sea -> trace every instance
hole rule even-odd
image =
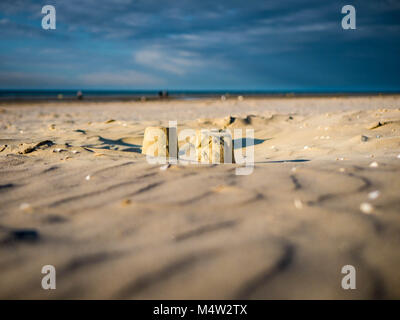
[[[15,90],[10,90],[0,89],[0,101],[20,101],[43,100],[57,101],[68,100],[68,101],[75,100],[103,101],[112,100],[120,101],[141,100],[171,99],[190,100],[221,97],[222,99],[235,98],[240,96],[253,97],[280,97],[303,96],[331,96],[356,95],[400,94],[400,91],[391,91],[339,90],[293,90],[289,91],[281,90],[274,91],[270,90],[194,90],[121,90],[68,90],[62,89],[40,90],[25,90],[21,89]]]

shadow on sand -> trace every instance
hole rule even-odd
[[[132,144],[125,142],[121,139],[114,140],[110,139],[102,138],[104,137],[99,136],[99,141],[103,142],[102,143],[102,145],[98,148],[105,149],[111,149],[117,146],[128,147],[120,150],[120,151],[141,153],[141,145]]]
[[[275,160],[265,161],[261,161],[255,162],[256,164],[259,163],[292,163],[307,162],[312,160],[306,159],[295,159],[293,160]]]
[[[269,139],[259,139],[253,138],[255,139],[246,138],[242,138],[240,139],[234,139],[233,142],[234,149],[237,149],[239,148],[234,145],[237,144],[238,144],[242,147],[238,147],[241,148],[244,148],[250,146],[257,145],[263,143],[264,141],[271,140]]]

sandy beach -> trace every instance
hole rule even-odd
[[[225,101],[217,99],[149,101],[145,102],[61,102],[1,103],[0,108],[0,299],[35,299],[53,298],[104,299],[400,299],[400,96],[343,97],[230,98]],[[178,131],[187,128],[252,128],[255,136],[255,161],[253,174],[240,176],[234,173],[239,164],[203,165],[173,165],[162,171],[160,165],[150,165],[141,151],[144,131],[147,126],[167,125],[170,120],[177,120]],[[54,265],[57,271],[57,290],[41,289],[43,265]],[[357,290],[343,290],[341,268],[352,264],[357,270]]]

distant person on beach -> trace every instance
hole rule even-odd
[[[159,91],[158,94],[159,98],[167,98],[169,94],[168,95],[168,91]]]
[[[83,95],[82,91],[79,90],[77,93],[77,98],[78,100],[82,100],[83,99]]]

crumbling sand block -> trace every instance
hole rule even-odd
[[[169,128],[163,127],[147,127],[145,130],[142,148],[142,154],[144,154],[155,157],[169,157],[169,147],[168,149],[169,141]]]
[[[231,134],[229,131],[221,130],[213,129],[215,130],[206,130],[202,129],[196,131],[196,153],[197,161],[201,163],[234,163],[233,143]]]

